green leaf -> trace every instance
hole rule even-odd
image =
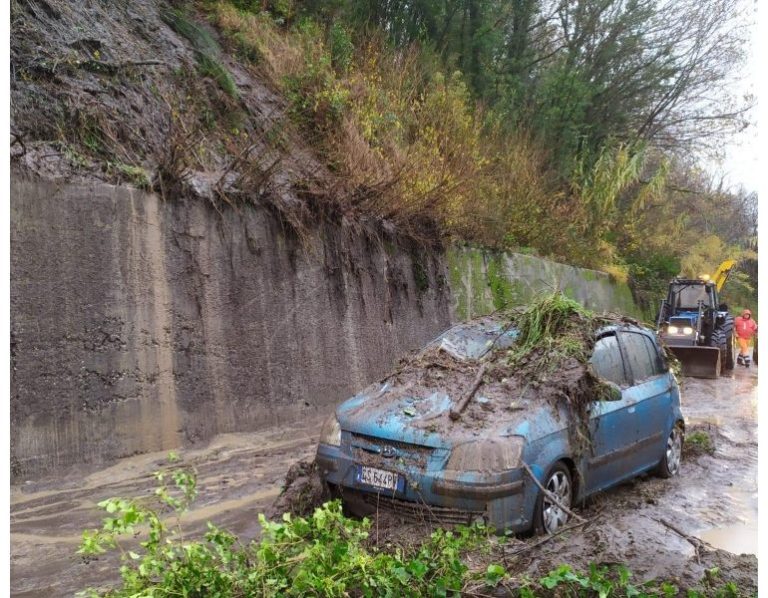
[[[392,572],[395,578],[403,585],[407,585],[411,578],[411,575],[407,572],[405,568],[401,567],[397,567],[392,570]]]
[[[490,564],[487,569],[485,579],[487,584],[491,586],[495,587],[501,579],[502,579],[506,572],[504,568],[500,565],[496,564]]]
[[[421,561],[416,559],[409,562],[406,568],[413,576],[419,579],[423,578],[429,569],[427,565]]]

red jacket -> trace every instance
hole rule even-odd
[[[745,339],[750,339],[757,331],[757,323],[751,318],[743,318],[741,315],[735,318],[734,324],[737,337]]]

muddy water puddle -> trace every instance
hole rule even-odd
[[[175,467],[164,451],[130,457],[98,471],[70,471],[60,479],[30,480],[11,488],[11,590],[13,596],[69,596],[90,586],[99,586],[114,579],[119,563],[116,558],[107,555],[86,564],[75,554],[84,530],[98,527],[104,514],[97,506],[98,501],[111,497],[138,498],[151,495],[156,486],[153,471]],[[259,535],[258,513],[266,511],[279,494],[286,470],[294,461],[313,457],[321,418],[313,418],[298,424],[256,433],[228,434],[215,437],[206,447],[177,450],[181,464],[194,466],[198,475],[199,495],[191,510],[183,518],[185,535],[203,533],[208,520],[230,530],[246,541]]]
[[[715,459],[725,479],[714,481],[725,485],[721,493],[721,499],[715,505],[702,503],[703,507],[698,517],[704,521],[717,521],[718,525],[701,527],[692,534],[714,547],[736,554],[758,554],[757,441],[757,412],[758,390],[756,369],[737,368],[732,379],[721,379],[715,384],[711,381],[686,379],[683,388],[684,409],[689,427],[707,427],[714,429]],[[709,483],[702,486],[707,494],[713,491]],[[709,392],[711,399],[705,400]]]
[[[726,526],[700,532],[697,536],[702,540],[717,548],[736,554],[751,554],[758,555],[758,545],[757,522],[753,521],[748,523]]]
[[[733,520],[733,523],[721,525],[716,527],[703,529],[693,535],[715,547],[736,554],[752,554],[758,557],[758,525],[757,521],[758,499],[756,488],[755,491],[734,491],[725,493],[726,498],[732,506],[728,512],[728,520]]]

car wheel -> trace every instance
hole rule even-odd
[[[673,428],[667,440],[664,454],[657,468],[657,473],[663,478],[669,478],[675,476],[679,471],[681,462],[682,454],[683,434],[680,425],[676,424]]]
[[[570,515],[542,492],[540,492],[536,502],[534,531],[541,534],[552,534],[562,528],[567,522]],[[543,485],[557,500],[560,504],[570,509],[573,501],[573,484],[569,468],[562,462],[557,462],[549,471],[545,478]]]

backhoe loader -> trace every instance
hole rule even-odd
[[[733,369],[735,356],[733,332],[734,322],[727,305],[719,302],[719,293],[736,264],[736,259],[722,262],[713,276],[704,275],[696,279],[674,278],[669,284],[667,298],[662,302],[657,321],[659,336],[681,363],[683,375],[704,378],[715,378]]]

